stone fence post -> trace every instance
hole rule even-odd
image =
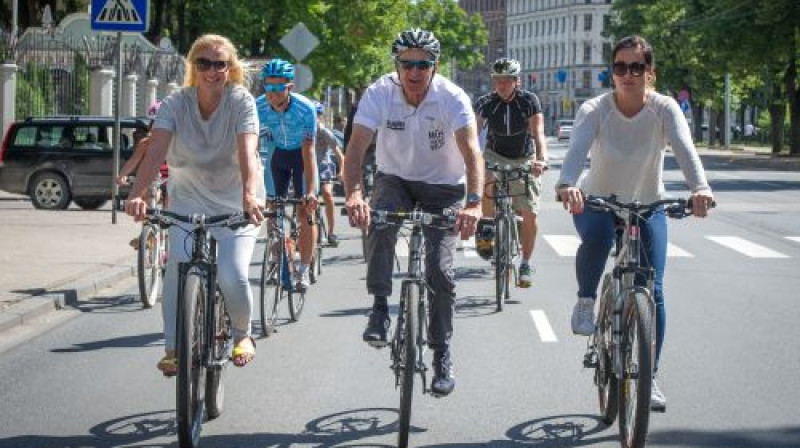
[[[18,68],[16,64],[12,63],[0,64],[0,127],[0,143],[5,137],[5,133],[10,125],[16,119],[16,73]]]
[[[134,74],[128,74],[123,78],[120,117],[128,117],[137,116],[136,104],[137,96],[137,87],[138,75]]]
[[[90,104],[89,111],[90,115],[113,116],[113,82],[115,74],[114,70],[106,67],[101,69],[90,72]]]

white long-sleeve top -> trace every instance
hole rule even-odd
[[[589,195],[615,195],[623,202],[637,201],[649,203],[665,197],[665,189],[663,181],[663,166],[666,147],[670,146],[692,192],[710,190],[701,162],[693,143],[688,125],[676,101],[669,97],[649,90],[644,108],[631,119],[623,115],[616,106],[613,93],[604,94],[585,102],[578,111],[570,139],[570,146],[563,163],[558,185],[576,186]],[[592,155],[589,169],[582,175],[588,153]]]

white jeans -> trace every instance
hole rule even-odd
[[[250,226],[244,230],[235,231],[225,228],[214,228],[210,232],[217,241],[217,282],[225,298],[226,304],[231,320],[234,340],[239,340],[250,335],[250,321],[253,299],[253,295],[249,280],[249,268],[256,241],[257,228]],[[169,229],[169,257],[167,263],[163,289],[163,301],[162,308],[165,342],[165,349],[171,351],[175,350],[178,282],[178,263],[190,260],[192,249],[191,234],[175,225]]]

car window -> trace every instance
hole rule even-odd
[[[75,128],[75,149],[83,149],[101,151],[108,151],[111,149],[109,143],[99,141],[104,131],[104,127],[96,126],[79,126]]]
[[[18,127],[13,142],[11,145],[13,147],[27,147],[31,148],[35,146],[36,138],[37,131],[35,127],[30,126]]]

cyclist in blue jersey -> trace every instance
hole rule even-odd
[[[316,111],[313,102],[299,94],[291,92],[295,75],[293,65],[281,59],[273,59],[262,67],[261,78],[265,93],[257,98],[256,103],[260,125],[260,151],[265,164],[264,171],[266,188],[269,196],[287,197],[291,181],[295,197],[302,198],[306,201],[299,214],[300,236],[298,245],[301,257],[301,266],[298,272],[297,288],[304,291],[310,285],[309,268],[317,238],[316,227],[310,224],[309,217],[313,217],[318,204],[316,195],[318,170],[315,155],[315,137],[317,132]]]

